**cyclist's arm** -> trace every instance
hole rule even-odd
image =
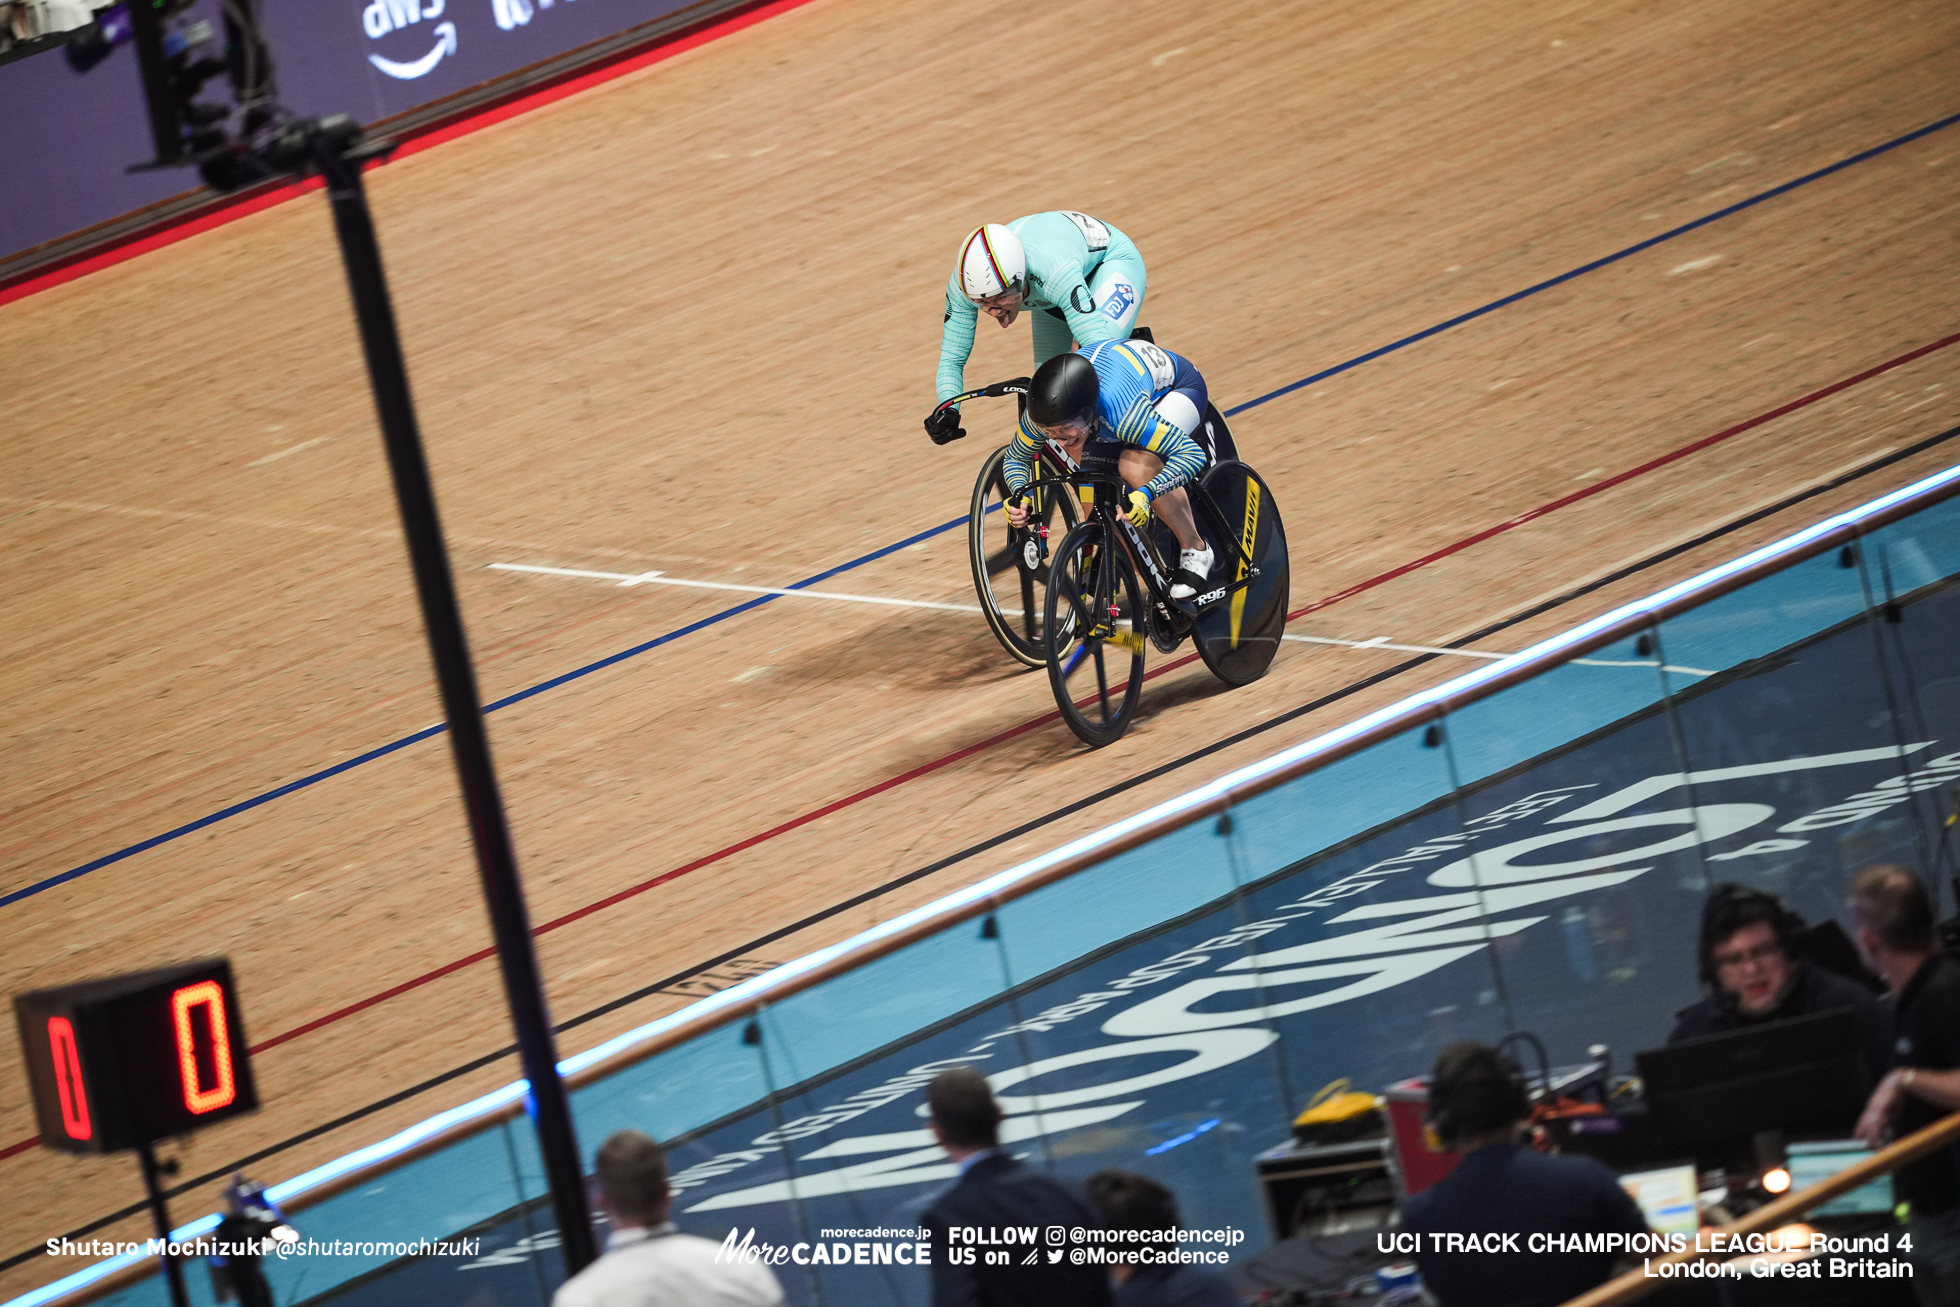
[[[1019,493],[1036,474],[1040,449],[1046,438],[1029,424],[1028,418],[1023,414],[1003,462],[1003,477],[1009,495]]]
[[[957,272],[947,282],[941,351],[936,381],[937,399],[942,402],[964,390],[964,368],[973,347],[978,309],[961,294],[955,280]]]
[[[1158,414],[1148,393],[1140,393],[1133,398],[1116,425],[1118,439],[1151,451],[1164,460],[1165,467],[1145,485],[1153,499],[1191,482],[1204,470],[1207,459],[1203,449],[1187,434]]]

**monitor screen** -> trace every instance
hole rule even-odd
[[[1658,1233],[1692,1235],[1699,1229],[1697,1172],[1692,1165],[1684,1164],[1658,1169],[1625,1173],[1619,1177],[1620,1183],[1642,1211],[1650,1229]]]
[[[1870,1156],[1870,1150],[1855,1139],[1793,1144],[1787,1149],[1787,1168],[1791,1174],[1793,1191],[1799,1191],[1821,1181]],[[1814,1216],[1841,1216],[1879,1214],[1890,1211],[1894,1204],[1889,1176],[1879,1176],[1862,1186],[1828,1201],[1812,1210]]]
[[[1696,1038],[1636,1054],[1636,1064],[1643,1081],[1648,1110],[1662,1132],[1683,1148],[1700,1150],[1705,1146],[1744,1141],[1761,1130],[1827,1136],[1846,1134],[1861,1112],[1869,1088],[1858,1036],[1857,1016],[1847,1008]]]

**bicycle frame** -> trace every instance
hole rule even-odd
[[[1059,487],[1091,491],[1083,500],[1089,507],[1090,515],[1125,544],[1126,550],[1144,578],[1152,601],[1167,607],[1178,602],[1168,597],[1171,580],[1163,575],[1147,542],[1120,507],[1132,488],[1118,477],[1080,472],[1079,467],[1067,475],[1033,479],[1023,490]],[[1249,585],[1259,574],[1259,569],[1203,489],[1194,483],[1187,487],[1192,503],[1204,514],[1217,540],[1228,543],[1234,556],[1226,560],[1227,566],[1243,566],[1244,576],[1205,595],[1206,606],[1219,602]]]

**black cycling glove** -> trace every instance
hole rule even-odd
[[[957,407],[949,407],[935,412],[924,421],[924,429],[935,445],[943,445],[964,437],[967,433],[959,424],[959,412]]]

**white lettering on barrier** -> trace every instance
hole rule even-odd
[[[1852,795],[1837,803],[1779,827],[1779,833],[1804,832],[1849,824],[1877,814],[1906,801],[1912,793],[1940,788],[1950,782],[1960,770],[1960,752],[1929,760],[1923,767],[1909,774],[1880,781],[1871,790]]]
[[[1367,929],[1235,961],[1220,970],[1254,972],[1195,980],[1115,1014],[1102,1028],[1104,1033],[1120,1037],[1143,1036],[1233,1025],[1327,1007],[1404,983],[1478,951],[1494,938],[1512,935],[1546,919],[1541,916],[1500,922],[1478,921],[1480,914],[1499,912],[1623,883],[1644,872],[1628,871],[1562,880],[1554,884],[1525,886],[1360,907],[1333,919],[1334,923],[1443,909],[1412,921]],[[1219,1012],[1191,1012],[1196,1004],[1219,993],[1274,990],[1286,986],[1342,977],[1358,977],[1349,983],[1303,998]],[[1365,961],[1330,962],[1326,959],[1385,953],[1389,950],[1404,950]],[[1477,923],[1439,931],[1460,921]]]
[[[1624,883],[1653,869],[1623,865],[1732,836],[1774,815],[1774,806],[1752,803],[1711,804],[1629,817],[1615,815],[1676,787],[1904,757],[1929,745],[1924,743],[1650,777],[1550,821],[1587,824],[1537,835],[1450,863],[1428,877],[1430,884],[1469,891],[1358,907],[1332,919],[1333,923],[1411,916],[1417,919],[1374,927],[1226,963],[1213,978],[1193,979],[1114,1014],[1101,1029],[1122,1041],[1038,1061],[989,1076],[997,1092],[1054,1071],[1167,1051],[1193,1054],[1156,1071],[1050,1095],[1001,1095],[1003,1145],[1112,1118],[1145,1104],[1140,1100],[1084,1108],[1076,1105],[1134,1093],[1216,1070],[1263,1050],[1278,1037],[1271,1030],[1232,1027],[1349,1001],[1417,978],[1549,918],[1541,916],[1491,922],[1497,913]],[[1052,1028],[1210,960],[1213,950],[1243,946],[1418,862],[1462,851],[1466,835],[1430,839],[1399,857],[1355,872],[1274,911],[1274,916],[1179,951],[995,1035]],[[925,1130],[845,1138],[812,1152],[800,1162],[886,1151],[896,1155],[715,1196],[686,1210],[701,1211],[948,1179],[956,1172]],[[1683,833],[1637,848],[1560,863],[1519,865],[1513,861],[1538,850],[1624,831],[1684,825]],[[1303,998],[1215,1014],[1190,1009],[1213,995],[1348,978],[1349,982]],[[1469,837],[1491,833],[1498,819],[1528,816],[1592,785],[1538,793],[1486,816]],[[761,1137],[771,1145],[830,1128],[844,1112],[829,1109]],[[906,1076],[846,1101],[874,1106],[910,1092],[921,1082]],[[763,1154],[743,1150],[685,1172],[694,1185],[707,1181],[706,1166],[730,1171]],[[1881,791],[1889,801],[1926,787],[1907,777]],[[951,1062],[985,1060],[974,1054]]]
[[[987,1077],[1002,1110],[1011,1113],[1043,1112],[1133,1093],[1214,1070],[1260,1052],[1278,1038],[1277,1032],[1266,1030],[1223,1030],[1179,1033],[1117,1045],[1105,1045],[1048,1058]],[[1047,1094],[1020,1096],[1006,1094],[1001,1091],[1040,1076],[1108,1060],[1182,1051],[1192,1055],[1161,1069],[1096,1086]]]
[[[1195,980],[1116,1014],[1102,1025],[1103,1032],[1118,1037],[1145,1037],[1168,1032],[1188,1033],[1235,1026],[1245,1022],[1291,1015],[1344,1002],[1400,985],[1476,952],[1484,946],[1481,942],[1469,946],[1414,953],[1402,953],[1384,958]],[[1190,1006],[1218,994],[1251,991],[1261,994],[1284,986],[1356,976],[1350,983],[1300,999],[1216,1012],[1192,1012]],[[1493,929],[1492,933],[1507,934],[1544,918],[1506,924],[1512,930]],[[1113,1045],[1101,1051],[1113,1057],[1129,1045]],[[1277,1032],[1263,1032],[1276,1040]]]
[[[1439,887],[1470,888],[1549,879],[1603,868],[1683,850],[1739,832],[1775,814],[1775,807],[1763,803],[1713,805],[1606,820],[1575,828],[1550,831],[1459,860],[1429,875],[1428,882]],[[1563,863],[1515,865],[1513,860],[1540,849],[1628,830],[1675,825],[1689,826],[1685,832],[1656,843]],[[1572,813],[1557,820],[1570,821]]]
[[[1667,774],[1646,778],[1589,804],[1551,819],[1555,823],[1582,821],[1614,815],[1671,789],[1681,786],[1703,786],[1723,781],[1901,758],[1930,746],[1933,740],[1913,744],[1851,751],[1685,773]]]

